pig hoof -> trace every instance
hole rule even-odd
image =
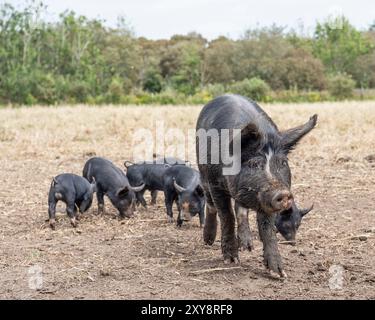
[[[229,264],[234,264],[238,265],[240,263],[239,258],[235,257],[236,258],[230,257],[232,258],[228,258],[224,259],[224,264],[228,265]]]
[[[53,230],[55,230],[55,219],[50,219],[49,222],[50,228]]]
[[[215,236],[209,235],[205,233],[204,234],[204,242],[206,245],[210,245],[210,246],[214,244],[215,240]]]
[[[254,250],[254,246],[251,240],[249,239],[245,240],[243,239],[239,239],[239,249],[241,250],[245,250],[252,251]]]
[[[287,279],[287,274],[282,270],[279,271],[279,273],[275,272],[271,270],[269,270],[269,274],[271,278],[278,279],[283,279],[283,280]]]
[[[77,227],[77,223],[75,218],[71,218],[73,219],[70,219],[71,224],[75,229]]]
[[[269,270],[269,274],[271,278],[278,279],[280,278],[280,275],[278,273],[271,270]]]
[[[287,279],[287,275],[285,271],[281,270],[280,271],[280,277],[284,279]]]
[[[169,223],[173,223],[174,221],[173,217],[168,216],[167,219]]]
[[[98,215],[104,214],[105,209],[104,211],[104,205],[99,205],[98,208]]]

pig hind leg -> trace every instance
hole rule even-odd
[[[235,210],[237,221],[237,235],[239,248],[250,251],[254,248],[253,245],[250,228],[248,218],[248,209],[241,207],[236,201],[235,204]]]
[[[49,198],[48,205],[49,223],[50,226],[54,231],[55,227],[55,221],[56,207],[57,201],[52,194]]]
[[[97,198],[98,206],[98,214],[103,214],[104,212],[104,193],[101,189],[101,188],[98,187],[96,194]]]
[[[69,215],[70,221],[72,226],[75,227],[77,226],[76,217],[77,210],[76,206],[74,202],[68,202],[67,205],[66,210],[68,217]]]

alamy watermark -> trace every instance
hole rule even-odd
[[[165,128],[164,121],[157,121],[153,129],[141,128],[133,132],[132,146],[134,162],[141,162],[147,160],[152,159],[155,154],[165,156],[173,156],[181,159],[185,159],[192,163],[195,163],[196,142],[199,146],[198,153],[198,164],[223,164],[223,175],[235,175],[239,173],[241,168],[241,129],[208,129],[210,130],[201,129],[197,130],[193,129],[184,130],[177,128]]]
[[[332,265],[329,269],[330,278],[329,279],[329,288],[332,290],[340,290],[343,288],[344,282],[344,270],[343,266],[334,264],[336,265]]]
[[[28,270],[28,287],[33,290],[41,290],[43,287],[43,268],[39,265],[34,265],[36,266],[29,267]]]

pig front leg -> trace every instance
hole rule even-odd
[[[85,199],[81,202],[82,203],[77,204],[79,209],[79,211],[82,215],[85,212],[91,207],[92,203],[92,199],[93,198],[89,197]]]
[[[241,207],[237,201],[235,203],[235,210],[237,221],[237,235],[239,248],[246,250],[252,251],[254,249],[248,218],[248,209]]]
[[[264,263],[267,269],[272,273],[272,272],[276,273],[282,277],[286,277],[286,274],[283,270],[282,260],[278,249],[276,233],[275,222],[276,216],[267,214],[261,211],[257,211],[257,220],[260,238],[263,243],[263,251]]]
[[[173,193],[169,192],[165,192],[165,202],[167,214],[168,220],[168,222],[172,223],[173,221],[173,211],[172,209],[175,196]]]
[[[141,204],[145,209],[147,209],[147,204],[144,198],[145,189],[141,191],[136,193],[136,198],[138,203],[142,203]]]
[[[78,209],[79,212],[76,213],[76,219],[79,220],[80,220],[82,214],[88,210],[91,207],[92,203],[92,199],[91,197],[87,197],[89,198],[85,199],[81,202],[76,203],[76,205]]]
[[[183,223],[183,219],[181,217],[181,208],[178,201],[175,201],[178,209],[177,225],[177,227],[181,227]]]
[[[152,190],[151,193],[151,205],[156,205],[156,201],[158,192],[157,190]]]
[[[200,228],[203,228],[205,224],[205,220],[204,207],[199,213]]]
[[[239,263],[238,251],[238,247],[237,240],[235,234],[235,218],[231,203],[231,198],[225,192],[219,191],[210,191],[216,208],[218,212],[221,224],[221,231],[222,235],[221,242],[222,251],[224,259],[224,263]]]

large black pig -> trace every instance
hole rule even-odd
[[[288,154],[296,145],[300,139],[314,128],[317,122],[317,115],[312,116],[308,122],[295,128],[280,132],[274,122],[256,103],[238,95],[224,95],[213,100],[203,108],[197,122],[197,159],[206,198],[206,221],[204,231],[204,240],[207,244],[211,244],[215,241],[218,213],[221,223],[222,234],[221,245],[225,263],[238,262],[238,244],[235,231],[235,218],[231,203],[231,198],[235,200],[238,212],[245,212],[247,208],[257,211],[257,220],[260,237],[263,243],[263,253],[265,266],[271,271],[278,273],[281,277],[285,276],[277,243],[275,221],[277,213],[290,209],[293,204],[293,197],[291,191],[291,173],[288,164]],[[248,238],[249,228],[239,226],[240,238]],[[239,218],[239,224],[247,220]]]

